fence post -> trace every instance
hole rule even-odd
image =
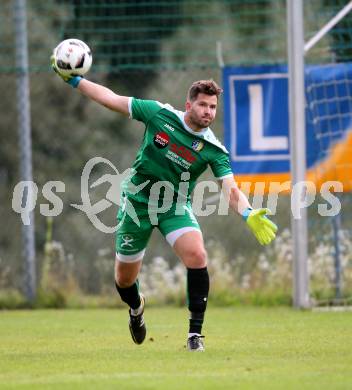
[[[16,48],[16,59],[17,93],[18,129],[20,156],[20,176],[22,181],[33,181],[32,170],[31,120],[30,115],[29,71],[28,62],[28,44],[27,29],[26,0],[14,0],[13,5],[13,13],[15,30]],[[36,296],[36,267],[34,215],[33,210],[30,215],[30,225],[22,225],[22,254],[24,259],[25,285],[25,293],[28,300],[32,303]],[[24,193],[23,204],[28,204],[33,195],[31,189]]]

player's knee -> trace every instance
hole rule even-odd
[[[191,249],[190,249],[187,254],[187,263],[186,265],[190,268],[203,268],[207,266],[207,255],[206,250],[202,247],[196,247]]]
[[[133,285],[135,281],[135,278],[130,276],[131,275],[123,275],[115,272],[115,280],[117,285],[121,288],[127,288]]]
[[[134,283],[136,279],[135,275],[130,273],[124,272],[123,272],[116,267],[115,268],[115,281],[118,286],[122,288],[127,288],[134,284]]]

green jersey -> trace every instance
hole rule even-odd
[[[144,123],[145,127],[144,137],[133,166],[133,176],[129,179],[133,185],[143,187],[140,191],[134,193],[125,185],[124,190],[130,198],[143,203],[148,203],[151,188],[156,183],[162,181],[165,186],[172,188],[175,201],[180,192],[186,191],[182,194],[188,201],[198,178],[206,169],[209,164],[215,177],[221,179],[232,175],[228,153],[224,146],[217,140],[210,128],[206,128],[199,132],[195,132],[187,126],[184,120],[184,112],[178,111],[168,104],[162,104],[156,101],[130,98],[129,105],[130,117]],[[179,186],[181,182],[188,182],[188,185]]]

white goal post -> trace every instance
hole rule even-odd
[[[304,41],[304,27],[303,4],[303,0],[287,0],[288,52],[289,84],[290,139],[292,186],[305,180],[306,174],[306,157],[305,152],[306,148],[305,129],[306,124],[305,117],[305,81],[304,56],[312,48],[341,20],[352,10],[352,1],[350,1],[306,43]],[[298,308],[307,308],[311,306],[309,291],[308,258],[308,242],[307,213],[304,211],[301,219],[292,219],[291,223],[293,243],[294,275],[293,298],[294,306]],[[304,187],[302,187],[302,197],[303,195]],[[293,208],[297,206],[293,204]]]

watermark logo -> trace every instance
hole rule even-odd
[[[72,207],[84,212],[95,228],[104,233],[115,233],[128,215],[139,227],[141,225],[136,212],[132,204],[123,193],[124,188],[129,194],[136,195],[149,183],[149,180],[137,186],[135,186],[131,180],[135,173],[130,167],[120,174],[117,168],[108,160],[101,157],[94,157],[87,162],[83,170],[81,177],[81,204],[71,204]],[[21,181],[14,188],[12,200],[12,207],[15,212],[21,215],[21,218],[24,225],[29,225],[31,222],[31,216],[36,206],[39,190],[37,184],[31,181]],[[65,183],[58,181],[49,181],[43,187],[42,191],[44,198],[50,202],[53,207],[46,203],[40,205],[40,214],[47,217],[52,217],[60,215],[63,210],[63,201],[53,192],[54,188],[58,192],[65,193]],[[122,217],[116,226],[107,226],[100,220],[98,215],[109,208],[114,205],[120,207]],[[109,188],[104,198],[93,204],[90,197],[90,190],[95,188],[105,183],[109,183]],[[112,169],[113,174],[105,174],[89,185],[89,181],[93,170],[98,164],[104,164]]]
[[[151,224],[158,225],[159,221],[158,215],[167,212],[174,206],[174,215],[183,215],[187,213],[197,216],[208,216],[217,212],[218,215],[228,215],[231,208],[237,211],[239,202],[245,198],[252,183],[241,183],[238,191],[232,178],[222,180],[223,188],[219,189],[218,185],[213,181],[201,181],[194,187],[192,206],[190,206],[189,191],[191,175],[186,171],[181,174],[176,189],[173,183],[166,181],[157,181],[152,183],[149,179],[138,185],[133,184],[133,178],[136,173],[131,167],[121,173],[109,160],[102,157],[94,157],[87,162],[82,172],[81,179],[81,204],[71,203],[72,207],[85,213],[94,227],[104,233],[114,233],[119,229],[127,217],[140,227],[140,221],[132,199],[142,199],[146,206]],[[322,216],[335,216],[341,211],[341,203],[339,199],[334,193],[343,191],[343,183],[336,181],[331,181],[323,183],[318,191],[314,182],[304,181],[294,185],[291,189],[291,211],[293,218],[298,219],[302,218],[304,210],[313,205],[318,194],[322,200],[317,206],[318,214]],[[13,210],[20,215],[24,225],[29,225],[38,199],[39,189],[36,183],[29,181],[21,181],[15,187],[13,192],[12,205]],[[51,217],[60,215],[63,210],[63,201],[56,193],[65,193],[65,183],[58,181],[49,181],[42,187],[42,195],[49,203],[40,204],[40,212],[42,216]],[[255,188],[252,204],[253,208],[268,207],[275,215],[277,207],[279,192],[287,192],[290,188],[290,182],[283,183],[271,183],[267,199],[266,206],[263,205],[264,197],[265,183],[255,183]],[[99,214],[113,206],[119,206],[119,222],[114,226],[106,226]],[[93,202],[90,193],[100,186],[107,183],[109,187],[103,199]],[[93,171],[99,164],[99,170],[108,169],[111,173],[105,173],[93,181]],[[131,245],[130,237],[123,241],[126,246]],[[206,192],[214,194],[206,197]]]
[[[140,223],[137,214],[132,204],[121,191],[125,185],[127,192],[135,196],[147,185],[149,181],[147,181],[138,186],[134,185],[131,180],[135,172],[130,168],[121,173],[117,169],[109,160],[101,157],[94,157],[87,162],[83,170],[81,177],[81,196],[82,204],[71,204],[71,206],[84,212],[87,216],[95,228],[105,233],[112,233],[116,232],[123,222],[127,214],[140,227]],[[122,208],[122,217],[117,226],[108,227],[98,218],[98,214],[111,207],[114,204]],[[110,183],[110,187],[106,194],[106,199],[103,199],[92,205],[89,193],[89,188],[94,188],[106,182]],[[93,168],[99,164],[105,164],[113,170],[115,174],[105,174],[89,186],[89,181]]]

